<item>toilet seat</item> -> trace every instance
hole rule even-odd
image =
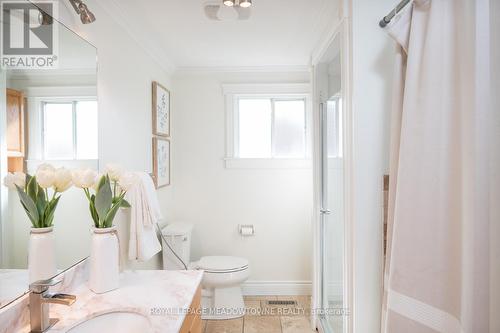
[[[197,262],[193,264],[195,268],[204,270],[202,281],[202,297],[201,301],[202,313],[202,319],[213,320],[225,320],[243,317],[246,311],[243,299],[241,286],[250,276],[250,269],[248,260],[243,258],[227,256],[208,256],[202,258]]]
[[[226,256],[205,256],[200,259],[196,264],[196,268],[203,270],[208,273],[230,273],[242,271],[248,269],[249,264],[247,259],[242,258],[238,257]]]

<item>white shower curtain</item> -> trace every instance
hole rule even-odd
[[[497,313],[493,313],[492,308],[497,300],[498,273],[495,267],[500,264],[500,258],[490,257],[498,244],[498,208],[500,201],[498,194],[498,161],[499,139],[498,108],[493,108],[490,99],[492,61],[499,61],[491,58],[490,0],[416,0],[395,17],[386,30],[397,43],[396,67],[392,122],[390,186],[389,192],[388,245],[385,280],[382,332],[399,333],[455,332],[460,333],[499,333]]]

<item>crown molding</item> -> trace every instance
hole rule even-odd
[[[343,14],[345,7],[344,1],[339,3],[341,5],[337,10],[333,17],[329,17],[328,21],[333,23],[326,28],[326,29],[322,31],[316,26],[316,35],[319,37],[314,48],[311,53],[311,64],[316,65],[329,46],[332,42],[339,30],[346,16]],[[322,16],[325,20],[327,13],[325,6],[326,3],[324,3],[324,7],[322,11]],[[318,19],[319,22],[322,19]]]
[[[144,30],[140,25],[136,24],[136,20],[125,11],[119,1],[115,0],[108,0],[96,2],[112,19],[116,21],[125,32],[168,74],[174,74],[176,67],[174,63],[170,61],[166,51],[152,42],[151,33]]]
[[[292,65],[290,66],[280,65],[277,66],[206,66],[194,66],[178,67],[174,73],[175,76],[201,75],[205,74],[222,73],[301,73],[310,73],[312,68],[308,65]]]
[[[345,21],[345,19],[343,19],[333,25],[323,34],[321,39],[317,45],[314,49],[311,55],[311,61],[312,65],[316,65],[320,62],[322,57],[325,55],[329,48],[332,44],[342,28]]]

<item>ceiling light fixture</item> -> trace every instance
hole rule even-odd
[[[81,15],[80,16],[81,22],[84,24],[88,24],[94,22],[96,19],[94,14],[88,9],[87,5],[80,0],[69,0],[77,14]]]
[[[233,21],[237,20],[239,16],[237,11],[235,7],[231,6],[232,7],[226,6],[218,6],[218,9],[216,15],[217,19],[221,21]]]
[[[223,4],[226,6],[230,7],[237,6],[244,8],[248,8],[252,6],[252,0],[239,0],[237,3],[236,0],[223,0]]]
[[[240,0],[239,6],[244,8],[248,8],[248,7],[252,6],[252,0]]]

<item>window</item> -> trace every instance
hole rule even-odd
[[[235,147],[234,156],[240,158],[306,158],[306,103],[305,98],[265,97],[251,97],[241,96],[236,98],[235,113],[236,122],[235,135]]]
[[[252,169],[307,169],[312,167],[311,153],[309,149],[311,138],[311,134],[308,127],[312,122],[312,112],[310,112],[310,84],[306,83],[238,83],[236,84],[222,84],[222,90],[225,98],[226,132],[226,154],[224,161],[226,168]]]
[[[42,134],[43,150],[43,159],[48,160],[92,160],[98,158],[97,107],[97,101],[93,100],[75,100],[71,101],[46,101],[42,102],[42,117],[43,129]]]

